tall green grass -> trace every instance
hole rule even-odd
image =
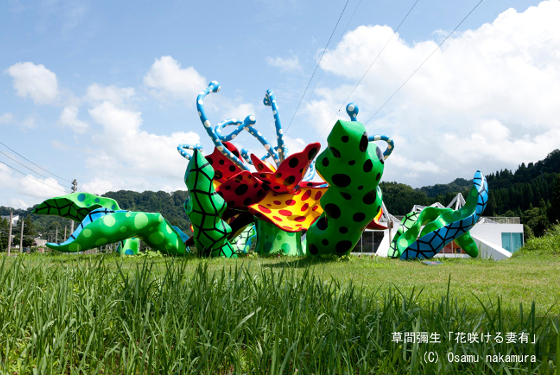
[[[560,351],[558,317],[537,316],[534,306],[520,306],[517,314],[505,314],[499,301],[480,301],[480,308],[475,309],[460,304],[449,291],[436,300],[419,302],[420,290],[402,294],[397,287],[382,291],[364,290],[351,283],[342,286],[336,279],[323,280],[308,270],[299,275],[289,268],[278,270],[250,270],[243,263],[211,273],[207,263],[201,263],[191,276],[186,276],[187,260],[165,259],[164,272],[155,272],[153,259],[144,259],[131,270],[123,268],[118,260],[99,258],[93,261],[76,259],[68,264],[51,263],[43,265],[23,260],[3,261],[0,265],[0,372],[9,374],[297,374],[553,374],[557,371]],[[463,344],[448,340],[448,332],[511,332],[535,334],[537,344],[507,344],[503,343]],[[392,342],[392,332],[422,332],[441,333],[442,344],[406,344]],[[537,363],[486,363],[486,354],[535,354]],[[456,354],[478,354],[481,360],[476,363],[449,363],[446,358],[448,352]],[[425,354],[432,351],[439,353],[438,363],[425,362]]]
[[[556,224],[547,230],[543,236],[529,239],[526,243],[518,252],[514,253],[514,257],[532,256],[541,255],[560,255],[560,224]]]

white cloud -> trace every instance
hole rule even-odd
[[[266,59],[266,61],[269,65],[280,68],[281,71],[293,72],[294,71],[302,71],[301,65],[297,56],[292,56],[288,58],[283,58],[279,57],[273,58],[269,56]]]
[[[70,127],[73,130],[78,133],[84,133],[88,128],[88,124],[82,121],[77,118],[79,111],[78,106],[66,106],[62,111],[60,115],[59,120],[60,124]]]
[[[58,84],[56,74],[48,69],[42,64],[36,65],[31,62],[19,62],[9,67],[6,72],[13,78],[13,86],[19,96],[25,97],[29,97],[37,104],[51,104],[57,101],[59,94]]]
[[[31,206],[24,201],[20,199],[14,198],[8,200],[8,207],[10,207],[18,209],[25,209]]]
[[[208,84],[207,80],[196,71],[192,66],[185,68],[181,68],[181,64],[170,56],[163,56],[155,61],[149,70],[145,75],[143,79],[144,85],[152,90],[150,91],[158,98],[163,99],[170,97],[174,99],[182,99],[188,102],[194,102],[197,95],[202,89],[206,88]]]
[[[200,142],[200,136],[192,132],[179,132],[168,135],[159,135],[147,132],[141,129],[142,121],[141,113],[121,108],[109,102],[105,101],[88,111],[95,123],[101,126],[100,130],[93,133],[92,140],[93,149],[90,157],[86,161],[86,165],[94,177],[91,181],[87,181],[83,186],[101,193],[111,189],[158,190],[171,187],[175,189],[184,188],[182,177],[187,165],[186,160],[179,155],[176,149],[180,143],[190,143],[195,144]]]
[[[115,186],[113,182],[109,180],[105,180],[98,177],[94,177],[93,179],[88,182],[81,184],[80,188],[82,191],[86,191],[90,193],[100,195],[104,193],[109,191],[116,190]]]
[[[550,0],[519,14],[512,8],[499,15],[494,22],[452,36],[447,41],[387,104],[367,126],[368,134],[382,133],[397,139],[395,151],[385,164],[385,174],[416,186],[450,181],[456,177],[469,177],[479,168],[488,173],[505,167],[514,168],[522,162],[535,161],[543,158],[560,144],[560,108],[557,104],[560,93],[560,24],[556,21],[560,16],[560,1]],[[394,32],[389,26],[361,26],[348,33],[334,49],[326,53],[321,66],[328,72],[342,78],[344,83],[336,87],[324,87],[316,91],[321,99],[307,103],[304,110],[316,127],[317,134],[327,126],[322,138],[326,137],[336,118],[348,119],[343,109],[331,120],[340,105]],[[366,122],[374,113],[436,48],[437,42],[432,39],[410,45],[397,36],[392,40],[349,100],[360,104],[359,121]]]
[[[4,114],[0,116],[0,123],[9,124],[14,122],[14,119],[12,114],[10,113],[4,113]]]
[[[0,188],[8,188],[16,190],[23,195],[31,198],[35,201],[39,198],[43,199],[63,195],[65,188],[61,185],[53,178],[39,178],[28,175],[23,176],[17,173],[4,164],[0,163]],[[20,201],[22,197],[18,197],[17,200]]]
[[[37,125],[37,120],[35,116],[33,115],[29,115],[21,122],[21,126],[24,128],[29,129],[34,129]]]
[[[86,99],[92,102],[97,102],[108,101],[114,104],[121,104],[126,101],[135,96],[135,92],[134,88],[128,87],[124,88],[120,88],[114,85],[104,86],[94,83],[87,88]]]
[[[306,142],[301,138],[294,138],[284,135],[283,139],[286,147],[287,147],[290,154],[296,153],[301,151],[309,144]]]

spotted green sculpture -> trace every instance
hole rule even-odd
[[[234,250],[227,238],[232,231],[230,227],[226,222],[222,220],[222,215],[227,207],[223,198],[217,194],[213,186],[214,170],[199,150],[195,149],[193,155],[190,159],[187,170],[185,174],[185,182],[190,193],[189,197],[185,203],[185,210],[193,226],[194,231],[194,242],[198,250],[202,255],[214,257],[222,256],[227,257],[231,257],[235,256]]]
[[[118,244],[117,251],[118,252],[122,255],[137,255],[139,252],[140,242],[139,238],[130,238],[124,240]]]
[[[32,212],[39,215],[52,215],[70,219],[80,223],[91,211],[101,208],[106,208],[112,210],[120,210],[118,203],[114,200],[110,198],[102,197],[92,194],[83,192],[70,194],[49,199],[38,205]]]
[[[164,218],[160,213],[131,212],[122,210],[114,211],[104,208],[93,211],[85,217],[72,235],[64,243],[47,243],[46,246],[52,249],[64,252],[75,252],[84,251],[110,243],[116,243],[132,237],[138,237],[151,248],[172,255],[185,255],[186,247],[180,236]]]
[[[272,223],[263,220],[259,220],[255,224],[257,232],[261,237],[259,240],[262,245],[262,248],[258,248],[259,244],[257,244],[257,252],[262,255],[279,254],[290,256],[304,256],[305,247],[302,247],[301,240],[301,232],[288,232],[280,230]]]
[[[310,228],[307,234],[307,254],[312,255],[319,255],[328,254],[345,255],[349,253],[356,244],[365,228],[382,208],[382,196],[378,184],[384,171],[384,155],[376,144],[370,143],[364,125],[356,121],[346,121],[338,120],[328,137],[328,148],[318,156],[316,166],[317,171],[330,186],[326,193],[322,197],[320,202],[324,212]]]

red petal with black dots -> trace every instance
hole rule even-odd
[[[242,169],[238,167],[235,163],[225,156],[215,147],[213,153],[205,157],[212,166],[215,172],[214,180],[222,183],[229,179],[229,178],[238,174]],[[230,152],[239,157],[239,151],[234,145],[229,142],[223,142],[224,145]]]
[[[245,170],[230,178],[217,187],[216,190],[224,199],[228,205],[228,209],[247,210],[248,206],[260,202],[266,196],[265,191],[260,181],[253,176],[251,172]]]
[[[282,162],[276,171],[271,171],[259,170],[259,165],[256,166],[257,170],[254,174],[270,187],[271,190],[277,193],[283,193],[292,192],[295,187],[300,183],[307,171],[313,159],[318,153],[321,146],[319,142],[309,144],[302,152],[292,154]],[[255,159],[252,154],[252,160],[255,164]]]

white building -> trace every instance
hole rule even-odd
[[[476,225],[470,230],[470,234],[478,246],[480,258],[490,258],[496,260],[507,259],[524,244],[523,226],[518,217],[481,217]],[[382,206],[384,211],[381,222],[389,227],[392,222],[392,228],[384,230],[366,230],[352,252],[354,254],[374,254],[386,257],[393,237],[399,227],[403,217],[396,217],[388,213],[386,207]],[[470,257],[466,253],[451,241],[435,257]],[[447,207],[457,209],[463,206],[465,202],[461,194],[458,194]],[[412,210],[419,212],[426,207],[414,206]],[[434,203],[434,207],[444,207],[439,203]]]
[[[19,215],[13,215],[12,218],[12,225],[14,225],[15,226],[19,220]],[[10,215],[6,215],[8,216],[0,216],[0,218],[8,220],[8,223],[10,219]]]

